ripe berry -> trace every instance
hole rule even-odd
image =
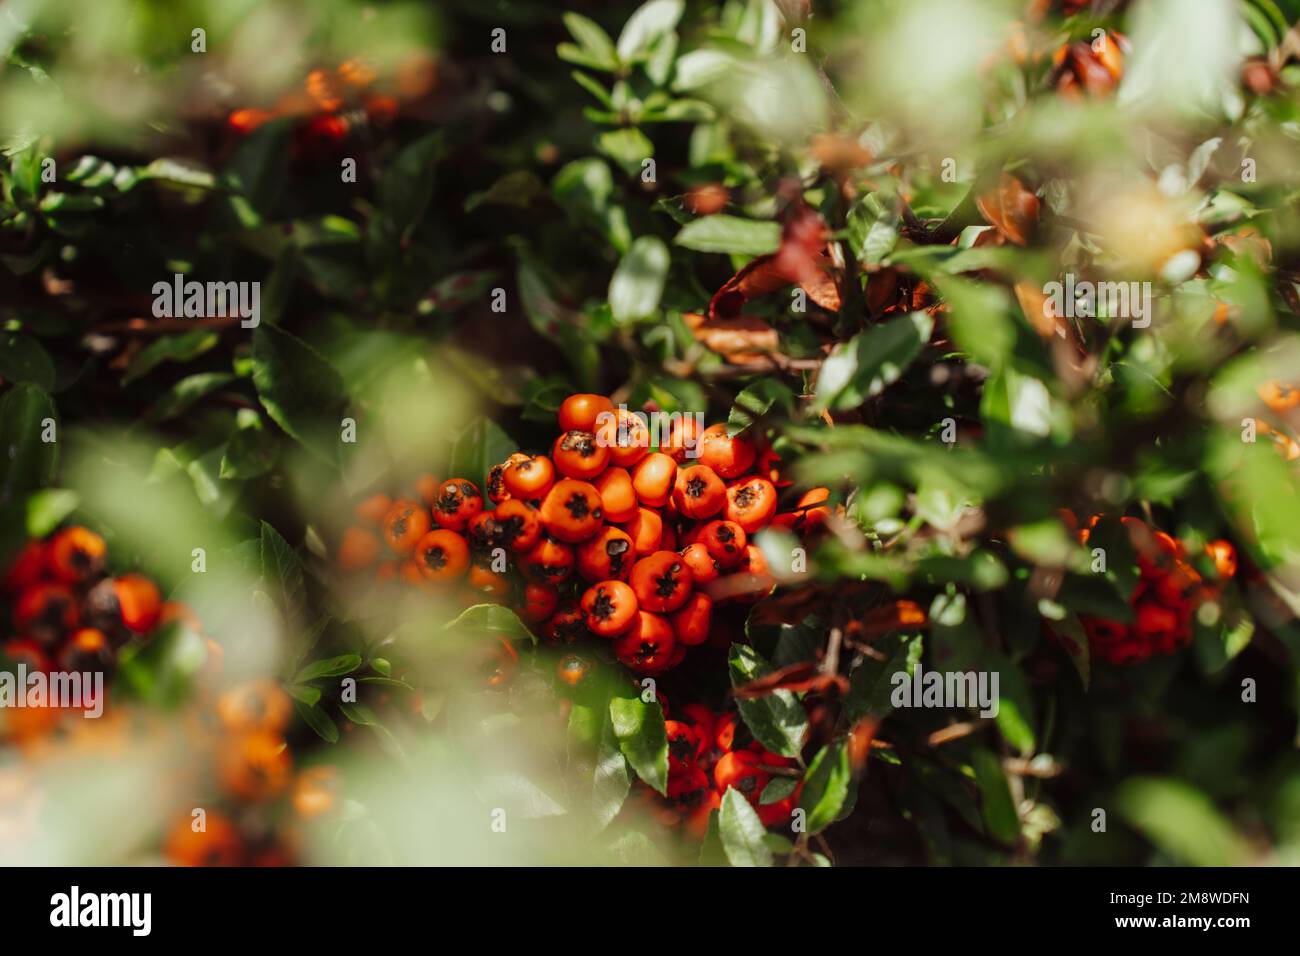
[[[45,573],[45,545],[41,542],[32,540],[27,543],[6,572],[3,583],[4,589],[11,592],[21,591],[39,582]]]
[[[588,539],[598,531],[602,524],[603,516],[601,496],[594,486],[585,481],[570,479],[563,479],[556,482],[546,497],[540,509],[541,521],[549,534],[560,541],[574,543]]]
[[[551,460],[545,456],[534,456],[515,461],[506,467],[503,479],[506,491],[514,498],[525,500],[535,500],[544,497],[555,478],[555,468]]]
[[[538,511],[521,500],[512,498],[499,504],[494,513],[502,543],[513,551],[527,551],[533,548],[541,538],[542,532],[541,516]]]
[[[427,532],[419,541],[412,554],[422,576],[429,582],[447,582],[463,576],[468,570],[470,558],[469,546],[465,538],[453,531],[445,529],[438,529]]]
[[[636,596],[629,584],[616,580],[600,582],[589,589],[582,595],[581,606],[586,614],[586,623],[591,632],[601,637],[614,637],[628,628],[639,609]]]
[[[565,432],[556,439],[552,449],[552,456],[556,470],[565,477],[587,481],[593,479],[604,471],[609,462],[609,449],[598,443],[595,436],[592,432],[581,430],[571,430]]]
[[[1232,578],[1236,575],[1238,564],[1235,548],[1230,542],[1222,539],[1207,542],[1206,551],[1213,562],[1220,579],[1224,581]]]
[[[533,623],[539,623],[548,619],[554,614],[559,603],[559,594],[555,587],[543,582],[529,582],[524,589],[522,603],[519,609],[522,616]]]
[[[575,561],[574,550],[568,545],[558,542],[547,536],[542,536],[533,548],[524,554],[520,563],[521,571],[531,579],[556,584],[568,579],[573,569]]]
[[[648,508],[641,507],[633,518],[622,527],[633,541],[636,557],[643,557],[661,549],[661,544],[664,528],[662,519],[658,513]]]
[[[694,765],[699,749],[695,728],[691,724],[670,720],[664,722],[668,746],[669,774],[684,772],[687,767]]]
[[[631,468],[649,453],[649,431],[644,420],[637,414],[620,409],[612,415],[602,415],[595,425],[596,442],[609,450],[610,465]]]
[[[759,766],[760,760],[759,755],[749,750],[733,750],[721,756],[714,768],[713,773],[716,789],[724,795],[728,788],[733,788],[742,794],[751,805],[757,806],[762,793],[770,779],[770,774]]]
[[[280,733],[288,726],[292,710],[292,703],[289,697],[275,682],[268,679],[255,679],[238,684],[220,694],[216,703],[218,717],[226,730],[233,733],[265,732]]]
[[[747,534],[752,534],[769,523],[775,513],[776,505],[776,491],[771,482],[763,478],[755,476],[740,480],[727,487],[727,498],[724,514],[725,518],[741,526]]]
[[[469,522],[483,510],[483,500],[476,486],[465,479],[450,479],[439,486],[435,503],[433,505],[433,518],[440,527],[454,531],[463,530]]]
[[[674,611],[682,606],[690,595],[693,585],[691,572],[680,555],[670,551],[658,551],[636,562],[629,576],[629,582],[641,607],[647,610],[659,613]]]
[[[340,541],[338,552],[338,564],[345,571],[355,571],[371,566],[378,559],[381,548],[381,544],[377,535],[368,529],[358,526],[353,526],[346,529]]]
[[[546,621],[541,630],[542,635],[548,646],[564,646],[582,642],[593,636],[587,626],[586,613],[576,602],[568,601],[561,604],[550,618]]]
[[[257,731],[227,738],[219,748],[216,760],[218,777],[224,789],[236,797],[252,801],[268,800],[282,793],[288,786],[292,773],[291,759],[284,739],[275,732]]]
[[[678,470],[673,493],[673,502],[678,512],[685,517],[695,520],[706,520],[721,511],[727,500],[726,487],[714,471],[706,465],[692,465]]]
[[[378,493],[368,497],[356,505],[353,510],[353,515],[355,519],[364,524],[374,527],[380,526],[385,515],[392,505],[392,499],[386,494]]]
[[[697,417],[688,414],[675,419],[672,424],[668,438],[661,446],[660,451],[670,456],[675,463],[681,463],[688,458],[693,461],[698,459],[700,438],[702,430]]]
[[[722,569],[734,568],[742,561],[748,541],[745,530],[736,522],[727,520],[714,520],[702,526],[698,541]]]
[[[647,455],[638,462],[632,472],[633,487],[642,506],[653,508],[663,507],[668,501],[673,489],[677,466],[675,461],[667,455],[656,451]]]
[[[630,475],[626,469],[616,466],[611,466],[592,483],[600,495],[605,521],[620,523],[630,520],[635,514],[638,507],[638,502]]]
[[[36,584],[20,593],[15,604],[13,615],[15,629],[18,633],[27,634],[46,647],[59,643],[67,632],[76,627],[79,619],[79,612],[74,595],[66,586],[58,584]]]
[[[82,583],[100,574],[105,564],[107,548],[103,538],[84,527],[76,526],[59,532],[47,543],[46,554],[49,573],[55,580],[68,584]]]
[[[602,413],[613,414],[615,410],[613,403],[605,396],[590,394],[574,394],[565,399],[558,410],[558,423],[563,432],[573,431],[594,432],[598,419]]]
[[[614,652],[620,662],[635,672],[645,674],[657,673],[667,668],[671,662],[675,641],[670,624],[663,617],[641,609],[637,614],[628,629],[614,643]]]
[[[746,472],[754,463],[757,456],[757,451],[753,443],[742,436],[731,437],[727,436],[727,426],[722,423],[705,428],[700,437],[699,463],[708,466],[721,478],[730,480],[738,477]]]
[[[634,558],[634,547],[632,539],[624,530],[610,526],[604,526],[595,535],[576,547],[576,561],[579,574],[586,580],[593,583],[612,579],[623,580],[629,575]]]
[[[236,828],[227,817],[215,811],[210,811],[206,813],[204,829],[196,832],[193,828],[193,819],[187,814],[172,827],[164,841],[164,853],[169,861],[179,866],[194,867],[232,867],[240,864],[243,856],[242,841]]]
[[[418,503],[409,499],[400,499],[393,504],[385,515],[382,525],[384,541],[393,552],[400,555],[410,554],[418,541],[432,528],[432,520],[428,512]]]
[[[692,646],[704,643],[709,635],[712,607],[712,600],[703,592],[694,592],[688,598],[685,604],[670,616],[677,642],[683,646]]]
[[[693,580],[696,585],[706,584],[717,579],[719,575],[719,565],[703,543],[697,542],[689,545],[680,552],[685,563],[691,571]]]

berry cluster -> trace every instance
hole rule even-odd
[[[1136,551],[1140,578],[1130,599],[1134,620],[1130,623],[1081,614],[1081,621],[1087,633],[1092,657],[1114,664],[1134,664],[1147,660],[1156,654],[1171,654],[1189,645],[1192,639],[1192,616],[1201,604],[1216,597],[1222,584],[1236,575],[1237,558],[1234,546],[1225,540],[1210,541],[1205,548],[1206,555],[1214,565],[1216,580],[1206,580],[1190,562],[1185,548],[1178,540],[1135,517],[1123,517],[1122,522]],[[1077,532],[1080,542],[1086,544],[1101,515],[1095,515]]]
[[[666,796],[662,796],[646,784],[638,783],[638,791],[656,819],[668,827],[681,825],[687,834],[701,840],[706,832],[711,811],[719,808],[728,787],[736,789],[750,803],[765,826],[788,823],[798,802],[802,788],[802,773],[794,770],[797,761],[768,751],[753,738],[745,724],[734,712],[714,713],[702,704],[684,704],[679,719],[666,719],[669,771]],[[764,802],[764,792],[775,777],[788,775],[796,785]],[[666,715],[671,712],[667,701],[660,699]]]
[[[657,674],[681,662],[688,648],[706,641],[715,602],[751,600],[769,592],[776,584],[753,534],[772,524],[799,534],[822,525],[828,513],[828,489],[807,491],[787,512],[778,513],[779,459],[744,436],[729,436],[725,424],[702,428],[695,417],[675,417],[667,438],[652,452],[646,422],[600,395],[579,394],[568,397],[558,411],[561,432],[548,455],[517,453],[490,470],[485,496],[470,480],[422,478],[413,497],[371,496],[354,509],[358,523],[343,533],[337,559],[347,572],[376,567],[378,576],[446,594],[458,591],[468,600],[509,602],[553,646],[569,645],[587,637],[611,641],[615,657],[637,674]]]
[[[29,541],[6,573],[0,586],[11,599],[10,634],[4,645],[5,657],[25,663],[30,670],[99,671],[112,672],[117,650],[133,638],[142,637],[173,620],[193,618],[191,613],[182,603],[164,602],[156,583],[138,572],[112,577],[106,574],[107,546],[101,535],[77,525],[57,532],[44,541]]]

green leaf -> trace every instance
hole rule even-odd
[[[633,176],[639,173],[645,160],[654,157],[654,144],[635,126],[601,133],[597,138],[596,143],[598,150],[608,156],[620,165],[626,175]]]
[[[270,416],[282,429],[326,462],[336,464],[338,460],[345,398],[344,384],[340,375],[321,354],[305,342],[277,326],[262,324],[253,333],[253,380],[260,400]]]
[[[720,815],[718,810],[710,811],[706,833],[702,842],[698,861],[700,866],[707,867],[725,867],[730,866],[722,841],[720,831]]]
[[[285,687],[285,691],[293,698],[308,706],[313,706],[319,703],[322,693],[318,688],[312,686],[299,684],[292,684]]]
[[[765,839],[767,833],[757,813],[739,791],[729,787],[722,798],[719,819],[719,831],[725,856],[733,867],[770,867],[773,863],[773,855]]]
[[[697,219],[685,225],[679,232],[674,241],[678,245],[695,251],[757,256],[776,252],[780,245],[781,237],[781,228],[778,222],[751,220],[719,214]]]
[[[646,703],[639,698],[616,697],[610,700],[609,711],[613,731],[623,755],[641,779],[661,794],[666,794],[668,769],[668,747],[662,710],[658,702]]]
[[[996,754],[982,747],[974,752],[972,759],[976,782],[982,795],[982,817],[990,836],[1004,843],[1014,843],[1019,837],[1020,823],[1005,774]]]
[[[609,286],[608,299],[614,319],[619,323],[628,323],[652,316],[658,309],[668,272],[670,259],[669,250],[659,238],[645,236],[635,240],[615,271]]]
[[[614,42],[599,24],[586,17],[574,12],[565,12],[562,17],[564,24],[586,55],[584,65],[590,65],[599,69],[612,70],[617,69],[619,62]]]
[[[44,390],[28,382],[9,389],[0,399],[0,503],[15,501],[20,494],[52,483],[58,464],[59,446],[57,441],[44,441],[45,421],[51,420],[57,438],[57,414],[54,402]]]
[[[450,473],[464,477],[474,483],[482,493],[485,488],[489,470],[509,457],[519,447],[502,428],[486,416],[480,416],[463,429],[456,438],[448,466]]]
[[[291,125],[284,121],[275,121],[259,127],[241,141],[224,175],[225,183],[245,201],[251,212],[237,212],[245,226],[254,227],[271,218],[283,192],[288,166]],[[168,177],[163,177],[161,167],[156,171],[152,165],[146,171],[153,178],[167,178],[187,186],[203,187],[203,173],[196,174],[178,163],[167,166]]]
[[[535,641],[536,639],[515,613],[508,608],[493,604],[480,604],[469,607],[454,620],[445,625],[446,630],[466,629],[494,633],[513,639],[521,639]]]
[[[877,395],[900,378],[928,341],[933,327],[933,318],[926,312],[914,312],[885,322],[857,334],[850,341],[839,346],[825,361],[818,377],[814,408],[842,410],[858,406],[866,399]]]
[[[404,148],[381,178],[378,191],[381,207],[400,235],[407,236],[424,214],[433,196],[435,164],[442,152],[442,134],[435,132],[413,142]]]
[[[1122,817],[1178,863],[1206,867],[1225,867],[1243,864],[1249,858],[1249,848],[1207,796],[1186,783],[1172,779],[1141,777],[1124,781],[1117,794],[1117,804]]]
[[[684,3],[680,0],[650,0],[636,10],[626,22],[617,42],[617,54],[624,61],[631,61],[645,54],[659,38],[675,29],[684,11]]]
[[[807,814],[806,827],[810,834],[818,833],[836,820],[849,794],[852,780],[847,751],[842,741],[822,747],[811,764],[805,776],[805,785],[800,797],[800,806]]]
[[[756,739],[771,752],[794,758],[800,754],[808,726],[807,714],[794,694],[786,690],[780,690],[755,699],[737,701],[739,712]],[[773,671],[771,665],[749,645],[732,643],[729,657],[729,671],[732,687],[738,687]]]
[[[266,521],[262,521],[260,535],[260,554],[262,578],[268,594],[280,609],[293,620],[302,608],[305,591],[303,572],[298,556],[276,529]]]
[[[322,678],[342,676],[356,671],[362,665],[362,656],[355,654],[347,654],[316,661],[302,668],[294,677],[294,682],[298,684],[304,684],[310,681]]]
[[[154,423],[173,418],[185,412],[206,395],[238,380],[236,374],[225,372],[201,372],[186,377],[177,382],[157,399],[146,415],[145,420]]]
[[[196,329],[188,332],[160,337],[133,356],[122,379],[123,385],[127,385],[143,376],[164,362],[171,361],[181,363],[189,362],[215,347],[221,339],[214,330]]]
[[[631,783],[627,760],[623,753],[620,742],[615,732],[611,713],[607,707],[601,715],[603,719],[593,772],[591,808],[597,833],[607,827],[619,813],[630,791]]]
[[[20,333],[0,333],[0,379],[15,384],[28,383],[48,392],[54,386],[55,368],[51,358],[37,339]]]
[[[781,801],[794,792],[798,785],[798,781],[795,777],[783,776],[776,776],[771,779],[765,787],[760,797],[760,805],[767,805]]]
[[[280,446],[273,435],[260,425],[238,429],[227,443],[220,467],[220,479],[245,480],[261,476],[273,467],[278,457]]]
[[[764,416],[768,414],[774,406],[778,406],[787,413],[793,410],[795,397],[793,390],[783,383],[771,378],[762,378],[742,390],[735,399],[728,417],[727,430],[729,436],[734,437],[744,432]]]
[[[327,742],[336,743],[339,739],[339,731],[336,724],[319,705],[309,705],[301,701],[295,701],[296,710],[308,726]]]
[[[918,635],[910,638],[894,636],[884,639],[882,648],[889,654],[884,660],[868,656],[850,673],[850,689],[845,701],[845,711],[849,720],[854,723],[868,716],[883,718],[893,711],[892,698],[895,674],[902,672],[912,675],[922,650],[922,640]]]
[[[74,491],[63,489],[44,489],[29,495],[27,499],[25,528],[27,536],[31,538],[44,538],[54,531],[79,505],[79,497]]]

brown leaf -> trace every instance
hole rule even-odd
[[[908,600],[899,600],[890,604],[876,608],[866,614],[862,621],[862,630],[869,639],[898,629],[926,626],[927,616],[924,610],[915,602]]]
[[[848,691],[848,680],[839,674],[830,675],[819,673],[817,664],[813,662],[801,662],[779,669],[734,689],[734,696],[739,699],[753,699],[771,694],[779,690],[788,690],[795,693],[811,693],[827,695],[842,695]]]
[[[976,203],[981,215],[1005,238],[1018,245],[1026,245],[1038,222],[1040,207],[1040,200],[1014,176],[1003,172],[998,187],[976,198]]]
[[[775,329],[764,320],[755,316],[737,316],[733,318],[710,319],[697,313],[684,313],[683,320],[694,336],[705,347],[717,353],[733,364],[743,365],[763,362],[768,354],[779,349],[779,336]]]

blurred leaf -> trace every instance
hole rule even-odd
[[[607,708],[602,714],[601,729],[593,775],[592,798],[591,806],[596,830],[602,830],[610,824],[620,811],[630,791],[631,783],[627,762],[614,729],[612,714]]]
[[[295,701],[296,710],[305,723],[320,737],[328,743],[337,743],[340,735],[336,724],[319,705],[308,705],[301,701]]]
[[[297,555],[276,529],[266,521],[261,521],[260,547],[262,579],[268,594],[290,621],[295,621],[303,608],[305,589],[302,567]]]
[[[1187,784],[1177,780],[1141,777],[1122,782],[1115,798],[1122,817],[1178,863],[1194,866],[1222,867],[1240,865],[1248,859],[1249,848],[1207,797]]]
[[[679,232],[674,241],[678,245],[695,251],[757,256],[776,252],[780,246],[781,228],[778,222],[749,220],[727,215],[717,214],[695,220],[685,225]]]
[[[36,385],[25,383],[10,388],[0,399],[0,503],[16,501],[19,495],[52,482],[57,468],[60,447],[57,441],[44,441],[42,436],[46,431],[45,421],[49,419],[57,430],[57,411],[51,397]]]
[[[734,437],[745,432],[757,421],[770,412],[775,405],[787,415],[794,409],[795,399],[793,390],[783,383],[772,378],[761,378],[745,388],[736,396],[728,416],[727,431],[729,436]]]
[[[498,634],[513,640],[518,639],[529,640],[535,643],[536,639],[515,613],[508,608],[493,604],[478,604],[465,609],[458,617],[444,626],[444,630],[455,630],[464,629]]]
[[[31,384],[47,392],[53,388],[55,377],[55,369],[51,358],[36,338],[18,333],[0,333],[0,380],[18,384],[24,383]]]
[[[189,332],[159,337],[132,357],[122,381],[124,386],[143,376],[164,362],[170,361],[181,363],[189,362],[215,347],[221,339],[216,331],[203,329],[196,329]]]
[[[380,179],[378,189],[380,205],[400,236],[407,236],[423,216],[433,195],[435,163],[442,153],[443,141],[441,132],[435,132],[406,145]]]
[[[463,477],[474,483],[481,492],[485,489],[489,470],[494,466],[504,461],[519,447],[500,426],[487,417],[480,417],[467,426],[456,438],[448,465],[450,474]]]
[[[982,816],[990,836],[1004,843],[1013,843],[1018,839],[1020,830],[1019,820],[1004,771],[996,755],[986,749],[980,748],[973,753],[972,759],[976,780],[982,795]]]
[[[260,400],[270,416],[281,428],[326,462],[333,464],[338,461],[345,396],[344,384],[339,374],[320,353],[305,342],[276,326],[261,324],[253,333],[253,378]]]
[[[614,319],[619,323],[628,323],[651,316],[657,311],[668,273],[670,259],[668,249],[659,238],[644,236],[635,240],[622,259],[611,280],[608,293],[609,302]]]
[[[342,676],[356,671],[362,664],[362,659],[360,655],[352,654],[346,654],[330,658],[318,660],[300,669],[293,679],[296,684],[304,684],[321,678]]]
[[[824,362],[818,377],[815,409],[845,409],[858,406],[900,378],[928,341],[933,327],[933,318],[925,312],[914,312],[907,315],[886,321],[854,336],[849,342],[839,346]]]
[[[680,0],[649,0],[637,9],[627,20],[617,42],[617,54],[624,61],[630,61],[644,55],[658,39],[675,28],[684,10],[684,3]]]

